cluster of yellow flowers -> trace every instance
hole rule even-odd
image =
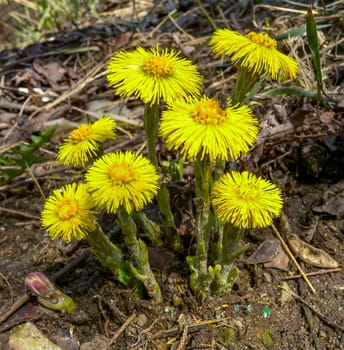
[[[107,79],[110,86],[116,88],[116,93],[124,97],[133,96],[142,100],[147,107],[158,106],[162,99],[168,108],[163,111],[160,119],[159,134],[165,141],[169,149],[178,150],[184,158],[191,160],[207,159],[211,165],[218,161],[236,160],[250,150],[258,135],[258,121],[248,106],[237,101],[233,102],[229,99],[225,109],[217,99],[201,96],[202,78],[190,60],[182,58],[173,50],[159,50],[159,46],[147,50],[140,47],[130,53],[124,50],[115,54],[108,65]],[[69,241],[73,238],[81,239],[94,229],[96,220],[94,207],[102,208],[111,213],[115,213],[122,207],[128,214],[142,209],[147,204],[153,201],[159,190],[160,180],[156,165],[141,155],[136,155],[131,152],[112,153],[101,156],[103,142],[108,139],[114,140],[116,123],[110,117],[104,117],[92,124],[81,125],[69,135],[59,150],[58,159],[66,165],[82,167],[93,161],[85,176],[87,183],[66,185],[61,191],[55,191],[46,201],[42,215],[42,223],[51,237]],[[210,192],[211,203],[219,219],[240,228],[259,228],[268,226],[280,213],[283,203],[280,189],[268,181],[247,172],[232,171],[220,177],[211,185]],[[245,71],[254,80],[264,73],[270,78],[295,79],[297,72],[297,61],[277,51],[277,42],[265,33],[251,32],[244,36],[237,32],[227,29],[220,29],[215,32],[209,43],[216,55],[227,54],[237,68]]]

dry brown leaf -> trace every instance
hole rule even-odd
[[[334,117],[335,117],[335,113],[332,111],[323,111],[320,115],[320,120],[327,126],[329,131],[336,135],[337,135],[340,125],[341,124],[337,122]]]
[[[248,259],[248,261],[252,261],[256,263],[263,263],[264,267],[268,267],[275,268],[283,270],[288,271],[289,258],[281,246],[279,241],[274,239],[266,239],[258,248]]]
[[[290,238],[289,238],[288,242],[295,255],[300,258],[304,262],[313,266],[324,268],[336,268],[341,265],[329,255],[329,254],[322,250],[314,247],[301,240],[298,236],[294,234],[290,234]]]
[[[281,245],[280,245],[277,250],[276,254],[270,262],[264,263],[264,267],[269,268],[274,268],[286,271],[288,271],[289,262],[290,260],[288,256],[284,250]]]
[[[252,261],[258,264],[259,263],[265,263],[269,262],[276,256],[278,248],[279,248],[280,244],[278,240],[272,239],[266,239],[257,249],[247,260]]]
[[[57,83],[62,80],[62,79],[66,72],[66,69],[62,67],[61,63],[56,61],[49,61],[47,62],[37,59],[33,61],[33,66],[35,69],[35,71],[42,75],[50,82]]]
[[[13,79],[15,83],[15,86],[20,86],[24,83],[26,83],[30,84],[35,87],[39,86],[40,84],[38,83],[43,83],[44,81],[41,76],[29,68],[25,69],[17,72],[14,78]]]

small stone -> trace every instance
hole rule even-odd
[[[39,329],[34,325],[29,322],[18,326],[14,328],[9,337],[8,344],[8,349],[15,350],[62,350],[61,348],[53,343],[43,335]]]
[[[72,313],[70,315],[69,320],[73,323],[77,325],[82,325],[86,324],[91,321],[91,316],[85,311],[81,309],[77,309]]]
[[[106,344],[107,344],[108,340],[105,336],[98,334],[100,335],[97,335],[89,342],[81,344],[80,349],[78,350],[88,350],[101,349],[105,348]]]
[[[165,313],[169,313],[170,311],[170,307],[168,306],[164,306],[164,311]]]
[[[263,273],[264,278],[267,283],[271,283],[272,281],[272,277],[270,273],[264,272],[266,273]]]
[[[321,329],[319,333],[319,336],[323,338],[326,338],[327,337],[327,333],[323,330]]]
[[[279,300],[279,304],[282,306],[289,302],[289,301],[293,299],[291,292],[291,290],[289,287],[288,283],[285,281],[284,280],[281,284],[281,294]]]
[[[138,314],[136,319],[136,323],[139,327],[143,328],[147,323],[147,316],[145,314],[141,313],[142,314]]]
[[[26,251],[28,249],[29,245],[29,243],[28,242],[24,242],[21,247],[23,251]]]

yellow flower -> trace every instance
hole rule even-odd
[[[167,147],[170,149],[177,149],[181,148],[182,155],[188,158],[194,158],[200,154],[202,159],[205,155],[209,156],[211,161],[218,159],[225,160],[231,159],[235,160],[242,154],[246,153],[252,145],[256,138],[258,133],[258,122],[253,116],[251,111],[246,105],[240,106],[232,106],[229,104],[226,109],[222,109],[217,101],[204,96],[201,100],[193,99],[185,100],[181,99],[170,105],[170,109],[163,111],[161,120],[160,131],[161,136],[166,140]]]
[[[107,139],[111,140],[115,139],[115,132],[116,124],[114,120],[109,117],[102,117],[92,124],[82,124],[74,130],[71,133],[64,141],[64,143],[60,146],[57,159],[67,166],[83,167],[89,161],[90,161],[97,156],[103,142]]]
[[[268,181],[246,171],[241,173],[234,171],[221,176],[214,184],[212,191],[212,203],[218,217],[224,222],[230,222],[235,226],[241,228],[262,228],[270,225],[273,219],[279,216],[283,205],[283,200],[281,196],[281,190],[275,185]]]
[[[276,40],[270,38],[268,34],[251,32],[244,36],[237,32],[227,29],[218,29],[211,38],[210,45],[213,51],[217,54],[221,54],[228,55],[236,66],[245,68],[254,74],[260,75],[264,73],[276,80],[281,70],[282,80],[289,78],[295,79],[297,74],[298,65],[296,60],[283,54],[277,50],[277,45]]]
[[[120,206],[123,206],[129,214],[134,210],[140,210],[148,203],[152,201],[158,190],[159,186],[159,176],[156,172],[155,168],[147,158],[130,152],[110,153],[97,160],[89,169],[85,176],[91,193],[97,205],[110,213],[115,213]]]
[[[162,98],[168,103],[178,98],[190,95],[197,96],[200,94],[202,79],[196,68],[189,59],[179,58],[179,53],[175,53],[173,49],[169,51],[166,49],[159,52],[158,46],[149,50],[139,47],[135,50],[130,52],[125,51],[121,51],[115,54],[108,65],[107,70],[107,78],[109,85],[117,89],[116,93],[122,96],[128,96],[133,95],[137,98],[141,99],[144,103],[149,105],[158,104]]]
[[[61,190],[54,190],[52,195],[46,200],[41,216],[42,225],[46,230],[49,236],[55,239],[61,239],[69,243],[73,238],[80,239],[84,238],[88,233],[96,229],[96,212],[92,208],[94,207],[94,203],[87,190],[87,185],[74,183],[65,185]]]

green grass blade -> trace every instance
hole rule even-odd
[[[321,90],[323,86],[321,66],[320,63],[320,57],[318,39],[317,30],[315,20],[313,15],[311,6],[309,6],[306,18],[306,25],[308,44],[311,52],[313,65],[317,82],[318,102],[322,102]]]
[[[293,29],[287,32],[276,35],[273,36],[274,39],[278,41],[284,40],[286,39],[295,37],[300,36],[306,34],[306,27],[301,27],[303,28],[299,28]],[[317,25],[316,28],[317,30],[330,27],[333,25],[329,24],[320,24],[322,25]]]
[[[276,88],[268,90],[262,93],[262,96],[267,96],[271,97],[284,94],[289,95],[294,95],[311,98],[317,98],[317,94],[314,93],[309,91],[298,88],[294,88],[284,87],[282,88]]]
[[[248,93],[244,99],[242,103],[243,104],[248,104],[249,102],[255,94],[262,86],[265,80],[266,76],[266,74],[263,74],[260,78],[254,85]]]
[[[266,91],[261,94],[263,96],[273,97],[279,95],[284,95],[282,94],[289,95],[293,95],[310,98],[318,99],[318,94],[303,89],[297,88],[284,87],[282,88],[274,88]],[[328,100],[322,99],[322,104],[327,107],[333,107],[333,104]]]

